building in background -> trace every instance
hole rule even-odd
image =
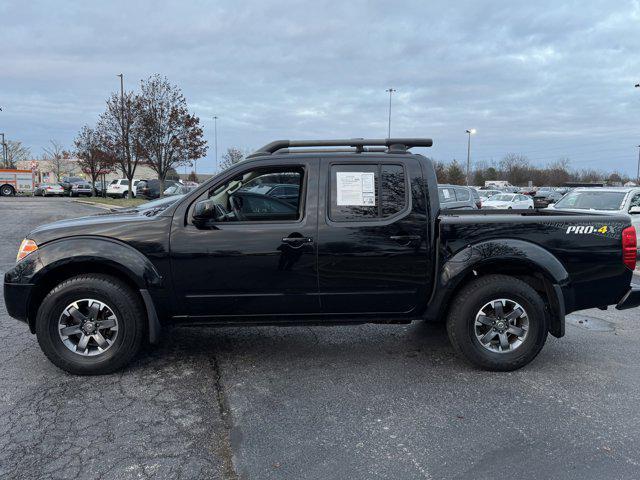
[[[60,178],[57,178],[56,171],[56,167],[51,160],[27,160],[17,162],[17,169],[33,170],[35,183],[55,183],[59,181],[64,177],[70,176],[79,177],[90,180],[90,173],[83,172],[76,157],[71,157],[61,160],[60,169]],[[157,173],[148,166],[143,164],[139,164],[136,169],[136,173],[135,177],[138,179],[150,179],[157,178]],[[119,169],[115,169],[105,175],[105,180],[109,182],[115,179],[124,178]]]

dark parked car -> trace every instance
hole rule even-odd
[[[151,199],[155,199],[160,197],[160,181],[157,179],[150,179],[148,180],[143,180],[139,181],[136,187],[136,196],[142,198]],[[166,189],[174,185],[178,184],[178,182],[171,180],[165,180],[164,184],[164,188]]]
[[[68,194],[72,197],[87,196],[93,196],[93,187],[91,183],[86,181],[82,181],[80,182],[76,182],[72,183]]]
[[[70,194],[71,186],[75,183],[81,182],[85,182],[84,178],[79,177],[67,176],[68,177],[63,177],[61,182],[60,183],[64,190],[64,195],[68,195]]]
[[[516,369],[530,362],[542,348],[549,333],[558,338],[565,334],[565,315],[577,310],[614,305],[620,310],[640,305],[640,288],[630,286],[636,259],[636,234],[627,216],[560,211],[442,210],[432,160],[410,152],[410,147],[431,147],[431,139],[379,139],[375,140],[275,141],[166,207],[142,211],[125,211],[50,223],[29,232],[19,249],[16,266],[5,272],[4,299],[9,315],[27,323],[47,357],[60,368],[76,374],[102,374],[122,368],[136,355],[144,339],[156,344],[165,325],[305,325],[444,321],[456,352],[480,368],[503,371]],[[285,173],[300,185],[301,199],[297,207],[274,197],[242,190],[242,186],[276,173]],[[296,153],[296,147],[319,147],[316,153]],[[351,153],[322,149],[340,146],[355,148]],[[385,152],[366,152],[368,147],[386,146]]]
[[[534,208],[546,208],[550,204],[555,203],[563,197],[563,193],[561,193],[555,189],[550,187],[542,187],[534,194]]]
[[[93,184],[95,189],[98,196],[105,196],[106,194],[106,189],[108,184],[105,180],[105,182],[101,181],[97,181]]]
[[[299,185],[293,184],[257,184],[249,187],[245,190],[274,197],[285,201],[295,206],[299,205],[298,204],[300,190]]]

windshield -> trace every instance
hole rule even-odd
[[[110,213],[139,213],[147,215],[154,215],[164,210],[172,205],[185,195],[172,195],[174,196],[165,197],[141,204],[134,208],[112,208]]]
[[[484,191],[480,190],[482,191],[478,191],[479,196],[483,198],[487,198],[497,194],[499,192],[495,191]]]
[[[489,198],[490,201],[499,201],[508,202],[512,201],[513,197],[513,195],[503,194],[498,194],[500,195],[495,195]]]
[[[171,205],[184,196],[185,195],[172,195],[174,196],[164,197],[159,199],[144,203],[136,207],[136,210],[140,211],[145,210],[160,208],[165,208]]]
[[[567,194],[555,204],[555,208],[560,209],[564,208],[571,209],[602,210],[606,210],[613,211],[621,209],[627,192],[584,191],[575,191]]]
[[[242,188],[255,193],[265,194],[268,194],[269,192],[273,187],[272,185],[268,184],[257,184],[259,185],[255,185],[247,187]]]

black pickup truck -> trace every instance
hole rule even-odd
[[[367,323],[406,323],[418,320],[445,321],[454,350],[479,368],[511,371],[530,362],[542,348],[548,334],[563,337],[567,312],[615,304],[620,310],[640,304],[640,292],[630,286],[636,255],[636,235],[627,218],[558,211],[441,211],[433,162],[409,148],[431,146],[431,139],[397,139],[373,140],[275,141],[181,198],[138,211],[103,214],[41,226],[29,233],[19,249],[17,265],[5,274],[4,293],[8,314],[27,323],[47,357],[59,367],[75,374],[101,374],[123,367],[134,357],[144,339],[155,344],[168,325],[325,325]],[[276,185],[291,185],[300,195],[293,201],[261,193]]]

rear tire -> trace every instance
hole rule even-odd
[[[57,285],[45,298],[39,308],[36,319],[36,335],[42,350],[52,363],[69,373],[81,375],[95,375],[111,373],[127,365],[138,352],[143,338],[146,315],[140,299],[132,289],[115,278],[106,275],[88,274],[70,278]],[[62,328],[77,327],[74,332],[66,335],[62,332]],[[95,306],[96,312],[92,314],[90,306]],[[85,335],[88,343],[83,343]],[[68,315],[74,309],[74,315]],[[99,348],[102,342],[103,349]]]
[[[548,331],[544,302],[538,293],[528,284],[514,277],[503,275],[489,275],[475,279],[463,288],[454,299],[447,318],[447,331],[451,342],[457,353],[470,363],[482,369],[497,371],[510,371],[523,367],[533,360],[544,346]],[[512,321],[508,319],[510,313],[514,316],[521,311],[524,312]],[[499,301],[503,306],[495,305],[494,301]]]

